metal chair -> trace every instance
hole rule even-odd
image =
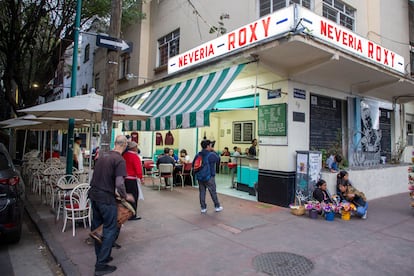
[[[182,170],[177,173],[181,178],[182,187],[184,187],[184,185],[186,177],[190,177],[191,181],[191,185],[194,186],[193,175],[192,176],[193,171],[192,167],[192,163],[184,163],[182,167]]]
[[[154,179],[156,176],[156,167],[154,161],[150,160],[145,160],[143,165],[144,171],[144,178],[150,177],[152,181],[152,185],[154,186]]]
[[[77,186],[70,192],[69,199],[69,203],[64,206],[64,224],[62,230],[64,233],[66,226],[67,220],[72,220],[73,237],[75,234],[75,226],[76,228],[75,220],[82,220],[85,228],[87,228],[86,219],[88,219],[89,227],[91,224],[91,206],[90,201],[88,197],[88,190],[90,189],[90,185],[87,183],[82,183]]]
[[[164,179],[165,187],[167,187],[167,181],[170,182],[170,178],[173,182],[174,175],[173,170],[174,172],[174,167],[172,164],[162,163],[158,165],[159,177],[159,183],[158,190],[160,190],[162,183],[162,179]],[[171,187],[171,192],[173,189],[173,183],[169,183]]]
[[[56,193],[57,208],[57,214],[56,221],[59,220],[60,212],[61,208],[63,211],[64,206],[69,202],[69,195],[67,195],[67,191],[63,191],[59,188]],[[81,183],[77,177],[73,175],[62,175],[58,180],[56,186],[74,184],[79,184]]]
[[[229,172],[228,163],[230,163],[230,156],[220,156],[220,172],[223,172],[224,169],[227,168],[227,173]]]

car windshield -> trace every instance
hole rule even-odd
[[[11,168],[10,164],[7,157],[4,153],[0,152],[0,170],[3,170]]]

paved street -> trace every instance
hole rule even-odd
[[[288,209],[266,204],[222,195],[218,195],[225,211],[216,214],[212,207],[211,200],[208,196],[208,212],[204,215],[200,214],[198,200],[198,190],[191,187],[178,187],[173,190],[153,190],[150,185],[143,187],[145,200],[139,202],[139,210],[142,220],[127,222],[122,229],[118,242],[122,245],[121,249],[111,251],[114,258],[111,264],[119,267],[112,275],[267,275],[255,268],[254,258],[265,253],[274,253],[287,252],[303,256],[311,262],[310,275],[412,275],[414,270],[413,256],[414,240],[414,212],[409,205],[408,192],[385,198],[370,201],[370,207],[367,220],[353,218],[349,221],[344,221],[337,217],[332,223],[321,218],[314,220],[306,216],[298,217],[292,215]],[[93,275],[95,258],[93,246],[84,243],[89,231],[81,227],[76,228],[76,237],[72,237],[70,226],[62,233],[62,218],[57,222],[47,206],[41,204],[37,198],[29,196],[31,204],[28,209],[41,230],[46,241],[67,275]],[[292,275],[303,275],[300,271],[291,270]]]
[[[42,240],[35,226],[30,220],[30,219],[25,213],[23,223],[22,237],[19,243],[14,244],[0,243],[0,259],[1,275],[7,276],[11,275],[18,276],[23,276],[27,275],[34,276],[44,276],[63,275],[60,269],[56,264],[55,260],[48,250],[48,248]]]

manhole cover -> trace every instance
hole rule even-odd
[[[254,258],[253,263],[257,271],[263,272],[270,275],[285,276],[298,276],[305,275],[309,274],[313,267],[313,263],[309,260],[302,256],[290,253],[284,252],[272,252],[259,255]]]

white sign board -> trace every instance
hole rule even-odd
[[[325,18],[315,14],[309,10],[300,7],[299,12],[299,18],[301,18],[301,24],[306,28],[304,32],[310,35],[321,39],[335,45],[337,47],[357,55],[372,62],[386,67],[404,74],[405,72],[404,58],[396,53],[362,37],[352,32],[352,31]]]
[[[293,14],[294,5],[285,8],[274,13],[263,17],[258,20],[219,37],[183,53],[170,58],[168,62],[168,73],[170,74],[211,59],[257,43],[266,39],[271,38],[289,31],[294,27]]]

